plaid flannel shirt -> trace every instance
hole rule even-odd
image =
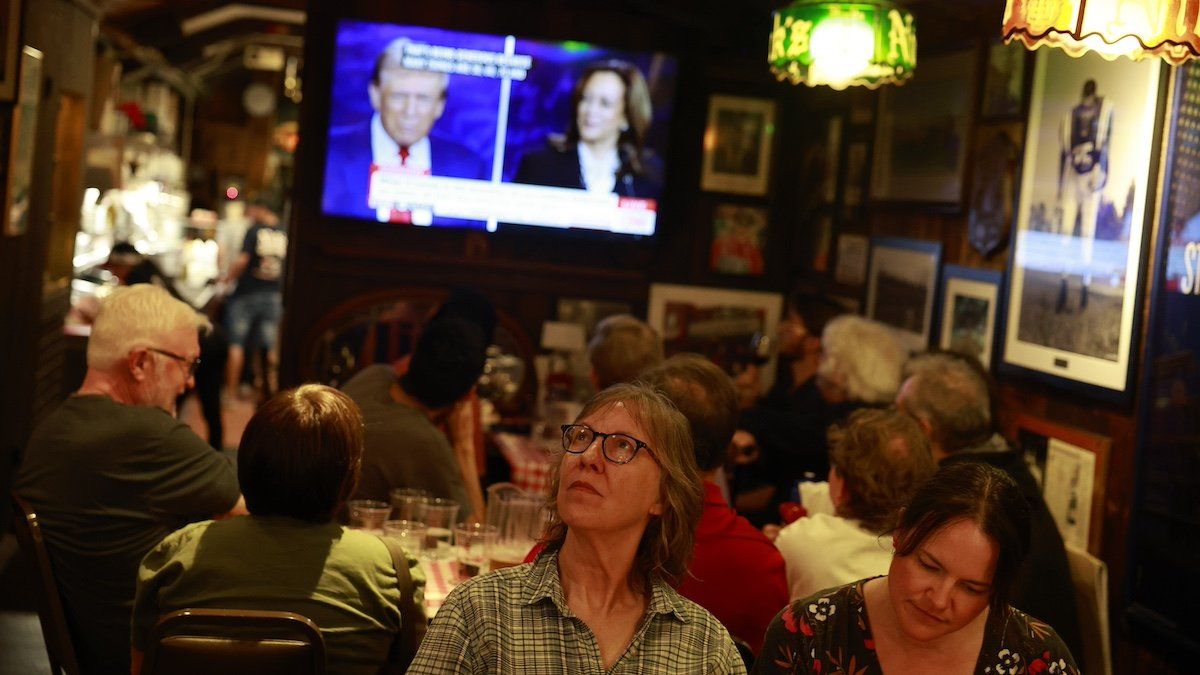
[[[726,629],[706,610],[679,595],[663,581],[654,582],[646,615],[625,652],[608,671],[604,669],[595,635],[568,607],[559,578],[557,554],[545,554],[532,563],[501,570],[475,578],[452,591],[434,619],[409,670],[409,675],[456,673],[589,674],[661,673],[680,674],[700,673],[745,674],[745,667]]]

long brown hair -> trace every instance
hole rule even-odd
[[[585,405],[577,420],[601,412],[621,402],[630,415],[650,436],[647,442],[661,468],[660,496],[663,506],[662,515],[652,517],[641,537],[635,557],[630,582],[634,589],[645,591],[656,578],[673,585],[684,578],[693,551],[695,530],[702,509],[703,489],[692,449],[691,437],[687,421],[663,393],[645,384],[616,384],[600,392]],[[548,502],[550,520],[545,539],[545,553],[558,552],[565,541],[568,527],[562,520],[557,508],[557,499],[560,477],[561,460],[553,470]]]

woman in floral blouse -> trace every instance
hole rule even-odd
[[[894,556],[887,576],[867,579],[816,594],[788,605],[772,623],[754,673],[798,673],[859,675],[928,672],[985,675],[1079,674],[1078,666],[1052,627],[1006,604],[1011,584],[1029,545],[1029,508],[1014,482],[1002,471],[981,463],[959,463],[943,468],[920,488],[902,514],[894,538]]]

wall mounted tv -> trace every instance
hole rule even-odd
[[[389,223],[494,230],[511,225],[587,229],[642,236],[655,233],[677,69],[676,59],[661,54],[620,51],[578,42],[548,42],[430,28],[342,20],[337,27],[322,205],[325,214]]]

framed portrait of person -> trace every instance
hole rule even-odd
[[[708,191],[759,196],[766,195],[769,185],[775,127],[776,103],[770,99],[717,95],[710,96],[706,129],[704,133],[701,188]]]
[[[997,311],[1003,272],[952,265],[945,265],[942,274],[942,297],[941,321],[938,345],[941,349],[976,358],[986,368],[990,369],[995,340]]]
[[[696,352],[704,355],[731,374],[753,364],[758,366],[764,391],[773,384],[776,362],[773,350],[762,351],[776,336],[783,303],[782,295],[777,293],[657,283],[650,286],[647,322],[661,334],[667,355],[683,352]]]
[[[906,348],[913,352],[925,350],[930,343],[933,330],[942,250],[941,242],[898,238],[881,237],[872,239],[867,276],[865,316],[896,328]]]
[[[1023,413],[1013,419],[1008,434],[1016,443],[1040,488],[1048,508],[1058,527],[1065,544],[1097,555],[1101,554],[1106,489],[1112,442],[1110,438],[1068,425]]]
[[[719,203],[714,206],[712,221],[712,239],[710,247],[709,264],[710,271],[729,275],[762,277],[766,271],[764,251],[767,240],[769,217],[768,208],[730,203]]]
[[[965,51],[923,58],[912,79],[902,87],[882,87],[879,93],[879,108],[871,169],[870,194],[874,202],[899,202],[954,211],[960,210],[963,197],[965,167],[975,86],[976,50]]]
[[[1036,56],[1008,280],[1006,319],[1001,369],[1086,393],[1119,404],[1131,399],[1145,249],[1161,138],[1161,102],[1165,99],[1166,67],[1158,61],[1106,61],[1092,52],[1075,59],[1059,50],[1040,50]]]

